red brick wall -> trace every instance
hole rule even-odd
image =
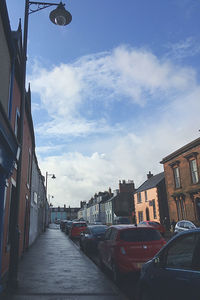
[[[185,201],[186,219],[191,220],[191,221],[199,224],[199,220],[197,218],[195,211],[195,206],[192,200],[191,193],[193,193],[194,197],[200,197],[200,186],[200,181],[196,184],[192,184],[189,162],[186,156],[195,152],[198,153],[196,156],[198,172],[199,174],[200,166],[200,145],[199,145],[183,153],[178,155],[172,159],[164,163],[164,168],[166,185],[168,200],[169,212],[171,222],[173,219],[178,222],[178,217],[176,203],[172,195],[176,196],[176,194],[179,195],[182,193],[185,197]],[[175,188],[174,175],[172,166],[177,160],[180,172],[181,186],[180,188]]]

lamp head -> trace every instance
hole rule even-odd
[[[50,15],[49,16],[50,20],[55,24],[60,26],[64,26],[69,24],[71,22],[72,18],[71,14],[65,8],[63,3],[61,1],[60,3],[55,10],[51,11]]]
[[[54,179],[56,179],[56,177],[54,173],[51,178]]]

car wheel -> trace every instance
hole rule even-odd
[[[114,282],[117,283],[120,281],[121,277],[120,270],[119,272],[118,268],[114,262],[112,265],[112,274]]]

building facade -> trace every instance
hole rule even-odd
[[[51,223],[55,223],[56,221],[67,220],[73,220],[78,218],[78,210],[79,212],[80,208],[71,208],[69,205],[68,209],[65,204],[64,207],[50,207],[51,219]]]
[[[144,221],[156,221],[163,224],[166,223],[169,227],[169,214],[168,210],[167,197],[164,172],[154,175],[150,171],[147,175],[147,179],[136,191],[134,196],[135,202],[135,209],[136,219],[137,223]]]
[[[21,58],[20,54],[21,28],[18,28],[17,32],[12,32],[10,26],[6,4],[4,0],[0,1],[0,61],[1,65],[0,72],[0,277],[1,275],[0,292],[2,287],[2,279],[5,278],[8,272],[10,259],[10,243],[11,233],[10,228],[12,213],[15,201],[16,193],[16,186],[17,178],[16,180],[17,163],[19,156],[19,148],[17,114],[18,109],[20,109],[21,98],[20,83],[20,70]]]
[[[170,221],[176,221],[180,220],[185,219],[189,220],[193,222],[197,225],[200,225],[200,158],[200,137],[174,152],[164,158],[161,162],[163,164],[165,176],[168,199],[169,213],[170,217]]]
[[[23,66],[22,55],[23,51],[22,46],[22,38],[21,21],[17,30],[13,32],[11,29],[5,0],[1,0],[0,3],[0,94],[0,274],[1,278],[0,287],[0,293],[2,289],[2,283],[7,282],[8,278],[12,280],[16,271],[16,266],[19,260],[29,245],[31,196],[32,164],[35,147],[34,131],[33,127],[31,111],[31,98],[30,87],[26,94],[25,105],[24,118],[22,118],[22,89],[24,88],[22,80],[22,70]],[[21,165],[19,157],[23,157]]]

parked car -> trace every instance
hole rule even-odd
[[[118,216],[114,218],[113,225],[122,224],[130,224],[130,219],[128,217],[124,216]]]
[[[155,256],[154,258],[143,265],[140,276],[138,292],[138,300],[178,300],[186,300],[190,299],[195,300],[199,300],[200,272],[200,229],[186,231],[174,236]]]
[[[80,244],[80,248],[86,253],[97,252],[97,247],[99,242],[104,238],[105,232],[108,227],[109,226],[103,225],[88,225],[85,231],[81,233],[79,242]]]
[[[60,224],[61,219],[60,221],[60,219],[55,219],[54,223],[56,224]]]
[[[70,220],[66,222],[68,223],[65,224],[65,233],[68,235],[70,231],[73,221]]]
[[[154,228],[160,232],[162,234],[166,233],[164,232],[166,231],[164,226],[158,222],[154,221],[143,221],[138,224],[141,225],[143,224],[144,225],[150,226]]]
[[[63,231],[65,231],[65,227],[68,221],[66,220],[61,220],[60,225],[60,229]]]
[[[196,227],[191,221],[185,220],[181,220],[183,221],[179,221],[176,223],[174,232],[177,233],[191,229],[195,229]]]
[[[105,235],[104,240],[100,242],[98,246],[100,262],[103,268],[105,266],[112,271],[114,281],[118,281],[123,273],[136,272],[140,271],[142,265],[156,254],[166,242],[158,231],[149,226],[122,225],[113,225],[107,229]]]
[[[73,239],[74,238],[79,238],[81,233],[85,231],[87,227],[87,223],[85,222],[73,222],[71,225],[71,227],[69,233],[69,237]]]

